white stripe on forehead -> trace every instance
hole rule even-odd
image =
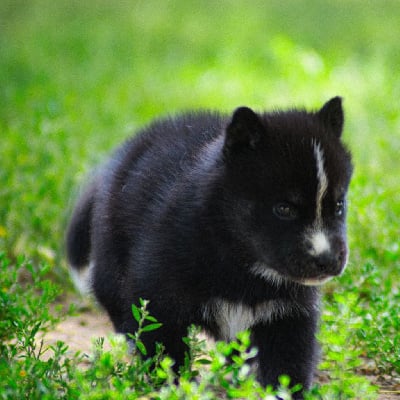
[[[317,175],[318,182],[316,198],[316,226],[321,227],[322,221],[322,202],[327,190],[328,186],[328,179],[324,167],[324,153],[320,143],[318,143],[313,138],[312,143],[315,159],[316,159]]]

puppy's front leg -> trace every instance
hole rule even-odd
[[[252,333],[253,344],[258,348],[259,380],[263,385],[271,384],[277,388],[279,375],[288,375],[291,379],[292,385],[301,384],[304,389],[308,389],[311,385],[318,353],[315,335],[317,320],[317,316],[313,315],[297,315],[299,316],[286,317],[267,324],[266,323],[260,324],[254,327]],[[295,398],[301,399],[302,395],[299,392]]]

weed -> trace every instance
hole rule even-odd
[[[189,398],[208,399],[216,398],[222,395],[228,398],[261,398],[267,393],[271,398],[275,398],[271,387],[265,391],[255,380],[245,362],[256,354],[253,350],[249,350],[250,341],[248,332],[241,334],[236,341],[229,343],[218,343],[215,349],[207,355],[204,351],[204,343],[196,339],[197,329],[192,328],[189,337],[185,339],[190,349],[185,365],[177,377],[173,371],[173,360],[163,355],[161,345],[153,357],[145,357],[147,351],[140,339],[140,334],[156,329],[161,326],[147,311],[147,301],[141,300],[140,306],[132,306],[132,312],[139,325],[138,330],[129,338],[133,343],[133,351],[129,351],[129,345],[124,336],[110,336],[111,350],[103,349],[104,339],[100,337],[95,343],[92,355],[69,354],[67,345],[60,341],[51,346],[46,346],[38,337],[39,329],[49,328],[58,320],[46,312],[61,289],[57,286],[42,279],[41,275],[46,272],[46,267],[39,267],[34,271],[29,263],[22,261],[13,264],[1,255],[2,274],[5,278],[2,293],[2,317],[13,318],[14,323],[2,324],[2,344],[0,348],[0,399],[109,399],[136,399],[141,397],[163,399],[185,399]],[[37,272],[27,286],[19,284],[14,278],[23,270]],[[290,399],[289,380],[283,378],[279,392],[283,398]],[[209,366],[208,370],[203,368],[205,363]],[[226,361],[230,355],[231,363]],[[22,293],[29,294],[25,298]]]

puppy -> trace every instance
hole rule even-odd
[[[239,331],[250,329],[253,344],[258,348],[258,376],[261,383],[277,385],[279,375],[286,374],[305,388],[310,387],[317,358],[316,330],[319,316],[319,285],[343,272],[348,256],[346,237],[346,195],[352,173],[351,155],[341,141],[344,119],[341,98],[335,96],[318,111],[293,110],[257,113],[246,107],[237,108],[230,117],[214,112],[195,112],[156,121],[123,144],[95,177],[77,204],[68,229],[66,243],[69,262],[75,271],[86,274],[88,284],[98,300],[107,311],[117,331],[125,334],[134,332],[137,327],[130,306],[141,298],[150,300],[149,311],[164,325],[156,331],[145,333],[142,339],[151,355],[156,342],[162,342],[178,367],[183,361],[186,348],[182,338],[191,324],[199,325],[215,339],[232,340]]]

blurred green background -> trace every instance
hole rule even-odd
[[[400,5],[399,1],[232,1],[155,1],[1,0],[0,5],[0,242],[8,254],[24,253],[43,256],[58,265],[63,255],[62,245],[66,219],[84,176],[118,144],[137,128],[156,116],[190,108],[215,108],[228,112],[242,104],[258,109],[299,106],[317,108],[334,95],[343,95],[346,114],[345,140],[353,150],[356,168],[350,199],[350,236],[354,263],[369,261],[384,262],[393,272],[393,259],[398,268],[400,199],[399,180],[400,122],[400,46],[399,35]]]
[[[362,1],[356,0],[310,1],[204,1],[2,0],[0,6],[0,246],[11,256],[22,253],[45,259],[57,266],[54,271],[63,275],[63,238],[66,220],[78,191],[86,176],[112,149],[136,129],[154,117],[190,108],[214,108],[228,112],[240,105],[248,105],[258,110],[294,106],[317,108],[334,95],[343,96],[346,115],[345,140],[353,150],[356,169],[350,196],[349,230],[352,252],[351,273],[356,274],[361,264],[372,262],[381,265],[387,276],[398,272],[400,199],[399,168],[400,136],[400,56],[399,35],[400,5],[398,1]]]
[[[12,259],[24,253],[35,261],[50,263],[53,277],[65,282],[67,274],[63,241],[67,219],[80,188],[97,164],[127,137],[154,117],[194,108],[213,108],[228,112],[243,104],[259,110],[298,106],[316,109],[334,95],[343,96],[346,118],[344,137],[354,155],[355,173],[349,196],[349,238],[351,253],[349,265],[343,277],[326,286],[321,339],[326,357],[322,368],[340,373],[336,378],[353,388],[355,382],[339,375],[362,368],[363,374],[400,375],[400,299],[399,284],[400,256],[399,241],[400,199],[399,159],[400,149],[400,2],[396,0],[281,1],[237,0],[206,1],[0,0],[0,251]]]

